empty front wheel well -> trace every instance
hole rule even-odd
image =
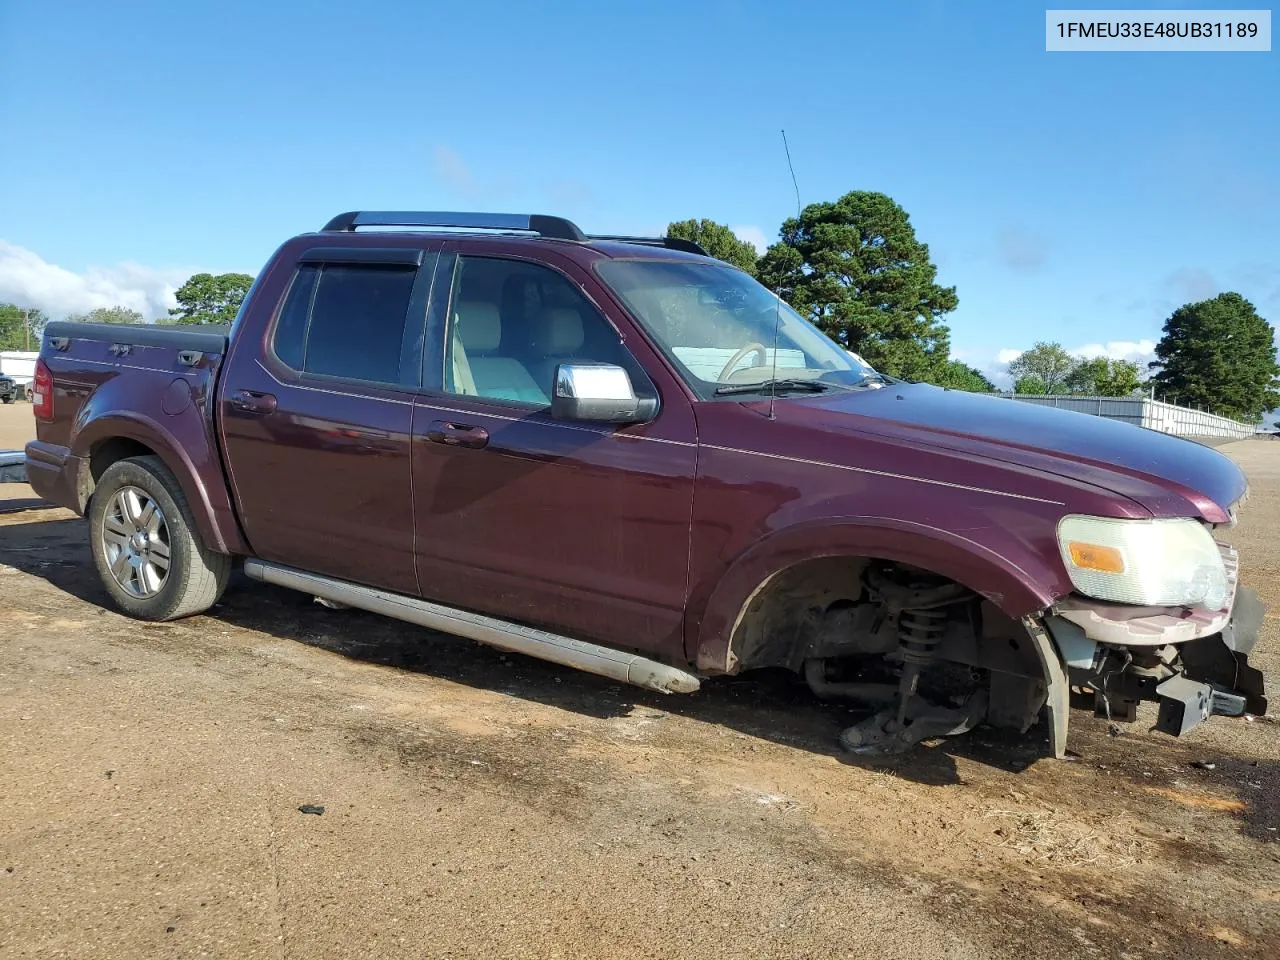
[[[729,673],[777,666],[800,673],[819,698],[843,697],[871,710],[873,715],[847,732],[849,743],[874,744],[901,738],[914,743],[930,730],[964,730],[980,722],[1024,732],[1034,723],[1046,701],[1050,678],[1044,657],[1026,623],[1012,617],[969,584],[920,566],[882,557],[845,555],[806,559],[778,571],[761,582],[740,609],[730,634]]]
[[[826,556],[801,561],[774,574],[757,587],[740,612],[732,631],[731,648],[736,671],[776,665],[799,670],[808,651],[823,644],[823,632],[846,629],[858,621],[857,610],[868,611],[883,606],[868,588],[868,568],[895,577],[925,575],[935,588],[952,583],[959,604],[948,607],[950,618],[962,618],[979,637],[989,641],[1024,634],[1017,623],[967,585],[917,566],[868,556]],[[871,652],[878,644],[867,642],[865,652]],[[878,629],[882,625],[879,617],[869,620]]]

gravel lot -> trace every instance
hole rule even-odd
[[[792,677],[713,681],[692,698],[661,697],[361,613],[325,610],[301,595],[239,580],[210,615],[167,625],[143,625],[109,611],[87,556],[85,524],[66,511],[41,507],[21,485],[0,486],[0,957],[271,957],[700,957],[1123,958],[1280,957],[1280,724],[1218,718],[1179,741],[1149,732],[1153,711],[1111,738],[1104,722],[1076,712],[1068,761],[1038,761],[1039,743],[980,732],[890,761],[851,761],[833,748],[848,711],[815,701]],[[1256,661],[1280,684],[1280,442],[1246,441],[1221,448],[1249,471],[1253,493],[1231,538],[1241,549],[1245,580],[1272,606]],[[21,446],[33,433],[29,404],[0,408],[0,448]],[[323,805],[323,816],[298,812],[301,804]]]

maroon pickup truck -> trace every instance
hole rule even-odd
[[[1246,492],[1245,476],[1227,457],[1194,442],[1090,416],[897,380],[869,369],[747,275],[682,240],[591,237],[560,217],[357,212],[283,243],[260,274],[230,329],[49,323],[33,387],[39,438],[25,448],[29,480],[41,496],[87,516],[93,560],[113,601],[130,616],[161,621],[200,613],[217,601],[237,561],[249,577],[660,691],[693,693],[706,678],[767,667],[795,670],[820,697],[846,697],[867,707],[867,718],[840,735],[850,752],[890,751],[985,723],[1026,732],[1042,717],[1053,753],[1062,756],[1071,705],[1132,721],[1139,701],[1158,701],[1158,728],[1177,736],[1209,716],[1266,712],[1262,675],[1246,660],[1265,612],[1254,593],[1238,586],[1237,552],[1216,540]]]

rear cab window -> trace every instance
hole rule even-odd
[[[277,360],[299,374],[406,387],[418,386],[420,369],[420,356],[425,318],[425,296],[415,296],[430,280],[436,257],[431,253],[420,268],[415,262],[380,262],[374,252],[366,262],[358,259],[359,251],[329,263],[321,252],[314,255],[315,262],[301,262],[293,278],[271,335],[271,349]],[[406,260],[417,251],[406,251],[399,259]]]

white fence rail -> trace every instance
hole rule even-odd
[[[1258,424],[1248,424],[1202,411],[1141,397],[1119,398],[1060,395],[1029,395],[1003,394],[1017,401],[1056,407],[1130,423],[1158,431],[1185,437],[1201,437],[1242,439],[1254,435],[1258,429]]]
[[[1189,436],[1230,437],[1240,439],[1254,435],[1258,429],[1259,424],[1248,424],[1206,412],[1182,407],[1160,401],[1146,400],[1144,426],[1170,433]]]

